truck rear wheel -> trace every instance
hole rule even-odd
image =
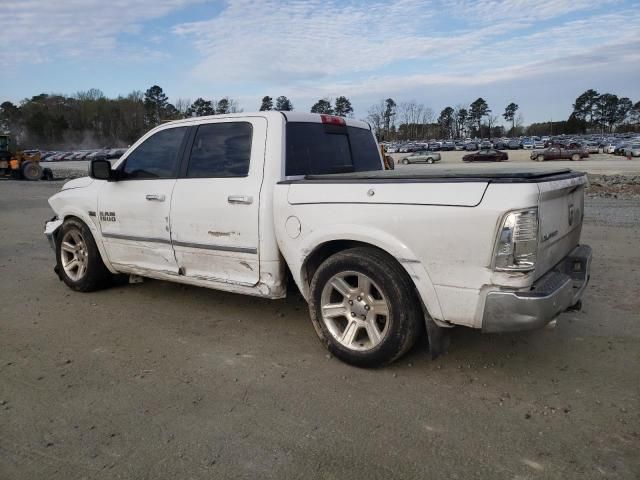
[[[36,181],[41,179],[43,173],[42,168],[39,164],[40,163],[28,161],[24,162],[20,168],[23,178],[30,181]]]
[[[67,286],[76,291],[87,292],[97,290],[108,285],[113,276],[106,267],[103,262],[93,237],[88,227],[78,219],[71,218],[65,221],[61,227],[56,239],[56,258],[57,262],[56,271]]]
[[[538,155],[536,159],[539,163],[540,162],[544,161],[544,155]]]
[[[419,301],[413,285],[406,273],[396,261],[377,249],[362,247],[343,251],[332,256],[320,265],[312,280],[309,304],[311,319],[319,338],[332,354],[346,362],[361,367],[373,367],[389,363],[400,357],[413,346],[423,322]]]
[[[574,154],[571,156],[571,160],[574,161],[579,161],[580,159],[580,155],[578,154]]]

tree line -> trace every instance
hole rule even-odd
[[[101,90],[95,89],[79,92],[71,96],[52,94],[40,94],[24,100],[17,105],[7,101],[0,104],[0,131],[10,133],[19,147],[59,148],[72,145],[78,148],[89,148],[103,146],[123,146],[133,143],[145,132],[163,122],[195,116],[230,113],[241,111],[236,100],[229,97],[224,97],[218,100],[207,100],[199,98],[192,102],[187,99],[179,98],[172,104],[160,86],[155,85],[144,91],[134,91],[127,95],[108,99]]]
[[[155,85],[144,91],[134,91],[124,97],[108,98],[100,90],[92,89],[69,96],[53,94],[40,94],[24,100],[17,105],[7,101],[0,105],[0,133],[9,132],[21,147],[60,148],[76,147],[123,146],[133,143],[148,130],[165,121],[208,115],[241,112],[238,102],[227,96],[217,100],[201,98],[194,100],[179,98],[171,104],[161,86]],[[372,126],[380,140],[516,136],[524,134],[533,135],[595,133],[618,131],[640,131],[640,102],[634,103],[628,98],[589,89],[576,98],[570,118],[561,121],[534,123],[525,128],[519,106],[514,101],[505,106],[504,110],[494,114],[487,101],[480,97],[471,103],[444,107],[437,116],[431,108],[414,101],[396,103],[392,98],[381,100],[369,108],[366,119]],[[321,98],[311,107],[310,112],[353,117],[353,106],[346,96],[337,96],[333,102],[328,98]],[[286,96],[271,97],[267,95],[262,98],[259,111],[292,111],[295,107]],[[501,117],[507,124],[507,128],[501,124]]]
[[[621,132],[630,131],[640,132],[640,101],[633,103],[629,98],[607,93],[601,94],[591,88],[577,97],[573,105],[573,111],[567,120],[534,123],[524,128],[519,106],[513,102],[506,105],[503,112],[499,114],[494,113],[482,97],[467,105],[461,104],[444,107],[437,118],[432,109],[414,101],[397,103],[391,98],[381,100],[369,108],[367,118],[380,140],[390,140],[429,139],[427,138],[449,139],[471,137],[493,137],[531,135],[548,135]],[[507,123],[507,129],[499,123],[501,116]]]
[[[469,105],[459,104],[454,107],[448,106],[443,109],[437,117],[432,109],[415,101],[396,103],[392,98],[388,98],[370,107],[366,118],[375,130],[379,138],[383,140],[441,138],[463,138],[469,136],[501,136],[505,134],[504,126],[498,124],[498,116],[494,114],[484,99],[480,97]],[[518,105],[512,102],[506,107],[502,117],[511,123],[510,134],[517,135],[522,129],[522,116],[515,113],[520,109]]]

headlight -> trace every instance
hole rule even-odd
[[[508,212],[504,218],[499,232],[494,254],[494,268],[498,271],[530,271],[535,268],[538,240],[538,212],[537,208]]]

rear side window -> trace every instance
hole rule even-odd
[[[370,131],[362,128],[331,125],[318,123],[288,122],[286,132],[286,176],[344,173],[381,170],[382,166],[377,145]]]
[[[147,139],[132,152],[126,159],[122,172],[124,179],[170,178],[175,176],[179,153],[188,127],[179,127],[159,131]]]
[[[230,122],[228,123],[205,124],[199,126],[192,147],[186,176],[192,178],[233,177],[243,177],[248,175],[251,154],[252,128],[251,124],[247,122]]]

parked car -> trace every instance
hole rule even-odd
[[[465,146],[463,142],[457,141],[455,143],[455,149],[456,151],[460,151],[464,150]]]
[[[116,159],[121,157],[126,151],[126,149],[122,148],[115,148],[107,151],[107,159]],[[387,151],[389,154],[388,150]]]
[[[612,154],[614,153],[616,146],[616,144],[609,142],[607,142],[603,147],[603,153]]]
[[[491,333],[541,328],[567,309],[578,309],[589,278],[592,254],[589,246],[580,244],[586,175],[582,172],[525,170],[499,171],[486,170],[419,172],[385,170],[379,148],[369,124],[348,118],[293,112],[258,112],[186,119],[163,124],[144,134],[113,167],[108,160],[92,160],[89,176],[69,181],[48,200],[56,216],[45,224],[45,234],[54,249],[57,275],[71,289],[87,293],[109,284],[116,274],[134,275],[274,299],[286,297],[289,275],[307,301],[314,330],[335,357],[358,366],[376,366],[394,361],[410,350],[421,332],[426,331],[432,356],[446,348],[449,329],[457,324]],[[161,306],[149,301],[146,310],[160,312]],[[126,312],[126,298],[117,307]],[[254,315],[262,315],[258,303]]]
[[[488,161],[508,161],[508,155],[506,152],[493,149],[481,149],[477,152],[468,154],[463,156],[462,160],[465,162]]]
[[[625,147],[624,155],[628,157],[640,157],[640,143],[633,143],[635,144],[630,144],[626,149]]]
[[[629,143],[624,142],[616,145],[613,154],[616,155],[624,155],[624,152],[627,147],[628,149]]]
[[[600,148],[599,143],[593,142],[589,142],[583,146],[589,154],[597,154],[600,152]]]
[[[492,141],[492,148],[500,150],[503,150],[508,148],[507,143],[506,141],[500,139]]]
[[[540,139],[535,139],[537,140],[533,140],[533,148],[536,149],[544,149],[545,147],[545,142],[544,142]]]
[[[516,150],[521,148],[521,144],[519,140],[511,139],[507,142],[507,148],[509,149]]]
[[[418,163],[425,163],[430,164],[441,161],[441,155],[436,152],[416,152],[401,159],[400,162],[405,165],[409,164]]]
[[[85,159],[88,160],[106,159],[108,158],[106,150],[99,150],[90,153],[86,155]]]
[[[465,150],[468,151],[473,151],[478,150],[478,144],[474,142],[469,142],[465,144]]]
[[[534,144],[532,140],[526,139],[522,141],[522,145],[521,143],[523,149],[532,149],[534,148]]]
[[[440,150],[441,149],[441,145],[439,143],[435,142],[430,142],[428,145],[428,151],[435,152]]]
[[[443,142],[441,146],[441,150],[444,151],[454,151],[455,149],[455,144],[452,142]]]
[[[580,148],[566,148],[562,146],[556,145],[543,150],[533,151],[530,157],[533,160],[541,161],[552,160],[566,159],[574,161],[577,161],[583,158],[587,158],[589,155],[586,151]]]

